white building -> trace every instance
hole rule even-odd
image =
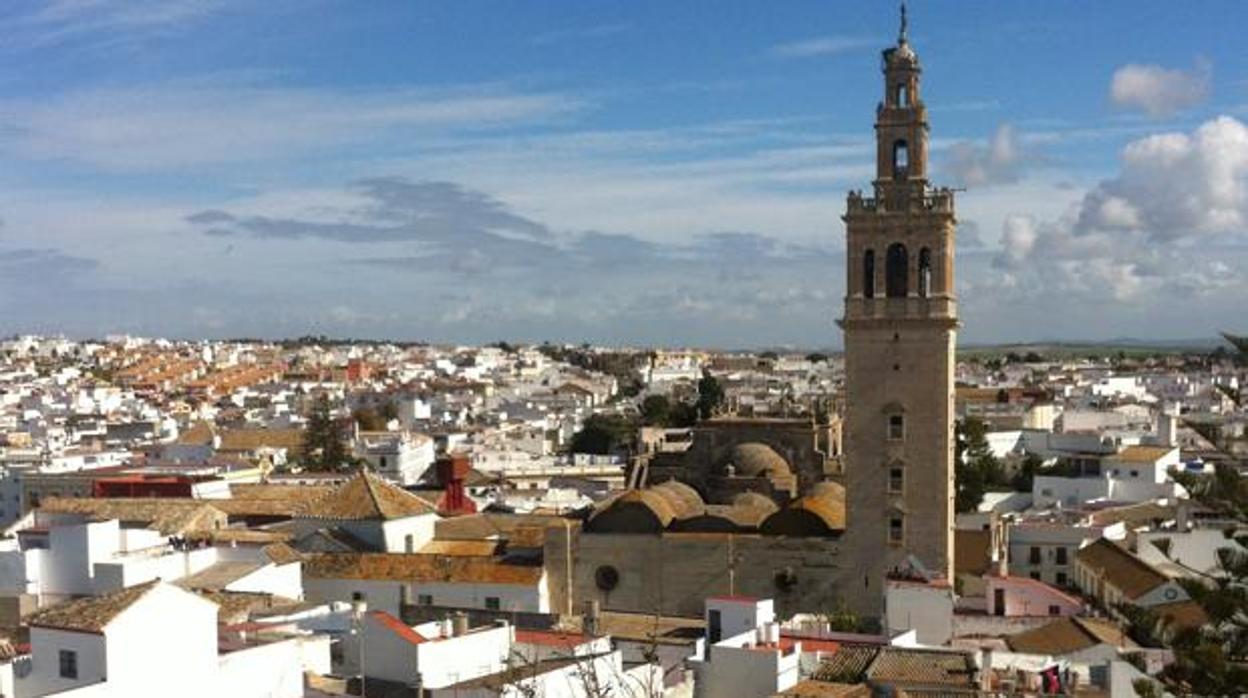
[[[704,649],[686,662],[695,674],[695,696],[707,698],[736,698],[765,697],[789,689],[797,683],[800,676],[801,642],[782,642],[780,624],[776,622],[773,600],[742,597],[712,597],[706,603],[707,638]]]
[[[354,455],[367,462],[368,467],[379,475],[403,486],[415,485],[434,462],[436,454],[433,440],[427,435],[403,431],[399,432],[359,432],[354,445]]]
[[[95,521],[74,514],[53,514],[37,511],[28,516],[32,525],[16,530],[16,537],[0,540],[0,593],[31,595],[41,607],[75,596],[99,595],[158,579],[170,582],[201,574],[212,574],[216,580],[227,574],[232,575],[219,589],[271,593],[288,598],[302,598],[301,562],[287,558],[273,559],[264,548],[256,546],[228,547],[175,545],[171,539],[156,529],[123,527],[117,519]]]
[[[939,646],[946,644],[953,634],[954,593],[952,587],[945,581],[932,582],[912,580],[890,580],[885,582],[885,610],[886,626],[890,636],[914,630],[917,643],[922,645]]]
[[[303,675],[306,670],[329,673],[329,643],[327,637],[296,636],[280,640],[235,643],[220,651],[216,604],[196,594],[159,582],[151,582],[102,596],[69,601],[31,616],[31,653],[29,659],[22,658],[14,668],[17,698],[28,698],[64,694],[79,698],[162,698],[173,693],[193,698],[221,696],[267,698],[297,698],[304,695]]]
[[[545,698],[589,698],[606,695],[622,698],[651,698],[662,690],[662,675],[653,663],[625,669],[620,650],[613,650],[610,638],[541,631],[519,631],[505,622],[470,629],[464,616],[409,627],[390,614],[374,611],[365,615],[358,650],[366,692],[397,686],[419,688],[435,698],[489,698],[539,695]]]

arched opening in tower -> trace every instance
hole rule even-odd
[[[908,143],[903,139],[895,142],[893,146],[893,172],[895,178],[903,178],[907,176],[908,166]]]
[[[863,260],[863,282],[862,280],[863,295],[866,299],[875,297],[875,256],[873,250],[867,250],[864,255]]]
[[[898,83],[895,87],[894,102],[898,107],[905,108],[910,106],[909,89],[905,83]]]
[[[886,296],[892,298],[905,298],[908,294],[908,254],[905,246],[900,243],[895,243],[888,248],[886,256]]]
[[[920,252],[919,257],[918,282],[920,296],[925,298],[931,295],[932,280],[931,255],[929,248],[923,247]]]

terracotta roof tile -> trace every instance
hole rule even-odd
[[[872,682],[905,685],[975,687],[975,663],[968,653],[953,651],[905,649],[885,646],[866,673]]]
[[[263,563],[244,561],[219,561],[195,573],[177,580],[174,584],[182,588],[190,590],[225,590],[228,585],[264,567]]]
[[[1012,651],[1025,653],[1049,655],[1063,655],[1086,649],[1101,644],[1108,644],[1116,646],[1127,646],[1130,641],[1121,630],[1111,623],[1095,619],[1072,617],[1068,617],[1055,620],[1042,626],[1006,637],[1006,642]]]
[[[204,500],[169,498],[80,498],[50,497],[42,501],[38,510],[45,512],[77,514],[100,520],[116,519],[123,522],[140,523],[151,526],[165,535],[181,535],[189,532],[215,528],[225,523],[225,512]]]
[[[302,561],[303,558],[301,554],[289,545],[284,542],[280,542],[265,546],[262,551],[270,561],[277,565],[284,565]]]
[[[544,630],[527,630],[515,629],[515,642],[525,644],[570,649],[595,641],[594,636],[583,634]]]
[[[418,550],[416,554],[433,555],[491,557],[497,552],[500,546],[499,541],[491,540],[450,541],[438,540],[431,540]]]
[[[508,565],[486,558],[382,553],[321,553],[308,555],[304,564],[304,575],[311,578],[388,580],[414,582],[452,581],[459,582],[529,585],[537,584],[542,579],[543,569],[539,566]]]
[[[1137,557],[1110,540],[1102,538],[1078,551],[1076,558],[1079,564],[1093,571],[1122,592],[1128,599],[1135,599],[1168,581],[1167,577]]]
[[[357,475],[326,496],[309,504],[305,510],[305,515],[316,518],[344,520],[388,520],[435,513],[436,509],[426,501],[373,475],[364,469]]]
[[[107,625],[119,615],[157,586],[159,579],[146,583],[128,587],[100,596],[77,599],[58,604],[36,613],[27,619],[27,624],[32,627],[48,628],[78,632],[95,633],[102,633]]]
[[[1119,461],[1137,463],[1153,463],[1162,458],[1178,447],[1171,447],[1133,445],[1125,448],[1114,456],[1112,458]]]
[[[302,429],[232,429],[220,431],[219,435],[221,440],[217,450],[221,452],[248,452],[263,448],[283,448],[292,453],[297,453],[301,451],[304,435]]]
[[[295,599],[264,593],[196,589],[196,593],[218,605],[218,623],[236,623],[248,621],[254,611],[272,611],[299,606],[302,602]]]
[[[878,684],[905,686],[923,686],[953,688],[975,687],[975,664],[969,655],[963,652],[944,650],[925,650],[905,648],[849,645],[843,647],[834,655],[823,662],[811,678],[819,681],[858,684],[867,681]]]
[[[320,499],[333,492],[335,488],[333,485],[308,485],[260,483],[231,483],[230,488],[231,497],[236,500],[253,500],[303,502],[309,503]]]

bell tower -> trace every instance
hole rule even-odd
[[[872,196],[850,191],[844,220],[847,233],[847,279],[844,314],[839,323],[844,332],[846,385],[845,476],[847,495],[846,570],[841,592],[863,615],[880,615],[886,575],[915,561],[929,572],[952,580],[954,507],[954,370],[957,318],[953,279],[955,226],[953,191],[932,188],[927,180],[929,123],[920,88],[921,63],[908,41],[906,11],[903,3],[898,41],[882,53],[884,95],[876,110],[877,167]]]

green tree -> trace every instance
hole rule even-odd
[[[574,453],[586,453],[604,455],[611,454],[631,446],[636,427],[631,421],[619,415],[611,415],[595,414],[586,419],[580,430],[573,435],[569,449]]]
[[[641,407],[641,417],[643,425],[664,427],[669,426],[671,417],[671,403],[665,395],[649,395],[643,401]]]
[[[322,394],[316,400],[308,416],[303,436],[302,457],[303,462],[318,469],[331,470],[345,470],[355,465],[355,461],[350,455],[337,423],[333,418],[330,402],[327,395]]]
[[[955,507],[958,512],[976,511],[985,494],[991,487],[1000,487],[1006,484],[1003,468],[991,451],[986,437],[987,429],[981,419],[968,417],[958,423],[956,431],[955,482]]]
[[[708,371],[704,371],[698,385],[697,412],[700,419],[709,419],[717,408],[723,405],[725,394],[719,381]]]
[[[672,403],[668,421],[668,426],[672,428],[688,428],[694,426],[698,420],[698,406],[679,400]]]
[[[1214,474],[1208,475],[1176,473],[1175,477],[1200,504],[1224,517],[1238,522],[1238,527],[1227,529],[1228,546],[1217,549],[1218,569],[1200,579],[1185,579],[1180,582],[1192,600],[1202,608],[1209,622],[1202,626],[1178,630],[1168,639],[1175,659],[1161,674],[1162,679],[1173,692],[1183,695],[1241,695],[1248,682],[1248,552],[1248,535],[1242,532],[1248,524],[1248,478],[1242,477],[1234,464],[1219,464]]]
[[[1018,470],[1012,478],[1011,483],[1014,490],[1021,492],[1031,492],[1033,488],[1034,479],[1037,474],[1040,474],[1043,468],[1043,459],[1037,455],[1032,453],[1027,453]]]

